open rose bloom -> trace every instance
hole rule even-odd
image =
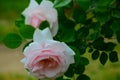
[[[49,79],[53,80],[58,77],[62,76],[67,70],[70,64],[74,63],[74,55],[75,55],[74,51],[70,48],[63,42],[56,41],[52,39],[52,36],[49,29],[47,28],[43,30],[42,31],[38,29],[36,29],[36,30],[33,37],[33,42],[29,44],[30,45],[26,47],[24,51],[24,55],[25,57],[22,61],[23,64],[24,62],[24,67],[28,70],[30,74],[42,80],[47,79]]]
[[[57,11],[54,7],[53,9],[53,3],[47,0],[41,0],[43,1],[39,4],[34,0],[30,0],[30,3],[28,7],[24,10],[22,14],[25,16],[25,24],[31,25],[35,28],[38,28],[41,23],[46,20],[49,22],[50,26],[50,30],[52,34],[52,36],[55,36],[58,30],[58,22],[57,15]]]

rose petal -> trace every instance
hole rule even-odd
[[[47,43],[45,44],[46,49],[49,49],[52,50],[57,53],[57,51],[58,51],[62,53],[63,51],[65,51],[65,48],[63,48],[64,46],[59,42],[54,40],[48,40]],[[53,49],[54,49],[54,50]]]
[[[63,42],[62,41],[63,46],[64,46],[66,51],[68,52],[66,53],[70,53],[67,55],[75,55],[75,52]]]
[[[43,41],[48,40],[52,40],[52,36],[50,31],[49,28],[47,28],[43,30],[36,29],[33,37],[34,42],[42,43]]]
[[[42,20],[38,18],[35,16],[33,16],[30,22],[32,26],[34,26],[36,29],[42,21]]]
[[[26,58],[24,58],[20,61],[24,64],[26,63]]]
[[[38,6],[39,6],[37,2],[34,0],[30,0],[30,4],[29,5],[24,11],[22,14],[25,15],[29,14],[29,10],[30,12],[32,8],[33,9],[37,7]]]
[[[32,70],[32,72],[38,71],[38,70],[42,68],[43,67],[35,66]]]
[[[52,28],[51,29],[52,35],[55,36],[57,34],[58,30],[58,21],[53,22],[55,23],[51,23]]]
[[[31,42],[33,43],[29,44],[29,46],[27,46],[24,50],[24,55],[26,56],[31,54],[29,53],[35,53],[35,51],[39,51],[42,47],[42,45],[40,45],[40,44],[36,42]]]
[[[41,7],[52,8],[53,7],[53,3],[47,0],[43,0],[40,4],[39,6]]]

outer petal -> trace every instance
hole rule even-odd
[[[20,61],[24,64],[26,63],[26,58],[24,58]]]
[[[41,49],[42,47],[39,43],[35,42],[33,42],[29,44],[29,46],[24,49],[24,54],[25,56],[30,54],[31,53],[35,53],[35,51],[37,51]]]
[[[70,48],[63,42],[62,43],[65,47],[66,53],[65,51],[65,55],[69,56],[65,58],[68,58],[66,60],[68,64],[68,65],[74,63],[74,58],[75,52]]]
[[[39,4],[34,0],[30,0],[29,8],[34,8],[38,6]]]
[[[44,7],[49,8],[53,7],[53,3],[52,2],[47,0],[43,0],[40,4],[41,7]]]
[[[52,37],[51,33],[49,29],[50,28],[47,28],[43,30],[36,29],[34,34],[33,37],[34,42],[36,42],[41,43],[42,41],[49,40],[53,40]]]
[[[53,23],[52,26],[51,31],[53,36],[55,36],[57,34],[58,30],[58,21],[57,21]]]
[[[75,55],[75,52],[63,42],[61,43],[65,46],[65,50],[68,52],[66,53],[70,53],[67,55]]]
[[[39,6],[37,2],[34,0],[30,0],[30,3],[28,7],[24,10],[22,14],[25,15],[29,14],[29,10],[30,11],[38,6]]]
[[[58,17],[57,12],[54,8],[52,8],[48,9],[48,7],[45,11],[45,7],[43,11],[43,12],[45,16],[50,24],[50,29],[52,33],[53,37],[54,36],[57,34],[58,30],[58,22],[57,15]],[[49,14],[48,15],[48,13],[49,13]]]
[[[31,19],[31,17],[27,16],[26,15],[25,24],[28,24],[29,26]]]

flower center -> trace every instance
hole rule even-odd
[[[49,57],[49,58],[43,60],[39,62],[40,66],[41,64],[43,68],[53,68],[57,67],[58,63],[56,61]]]
[[[30,22],[32,26],[34,26],[36,29],[42,21],[43,20],[41,20],[35,16],[33,18],[32,16],[31,22]]]

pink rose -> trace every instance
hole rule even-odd
[[[55,79],[55,78],[60,76],[64,74],[64,72],[66,72],[70,64],[74,63],[74,55],[75,55],[74,51],[70,48],[63,42],[61,42],[53,40],[50,32],[48,28],[47,28],[42,31],[38,29],[37,28],[34,34],[33,41],[33,42],[29,44],[29,46],[25,48],[24,52],[25,58],[21,61],[24,63],[24,67],[30,72],[30,74],[38,78],[43,80],[44,79]]]
[[[36,28],[38,28],[41,22],[47,20],[48,21],[50,25],[50,29],[53,36],[55,36],[58,30],[58,22],[57,15],[57,11],[54,7],[53,9],[53,3],[47,0],[42,0],[42,3],[41,1],[40,5],[34,0],[30,0],[30,3],[28,7],[24,10],[22,14],[25,16],[25,24],[31,25]]]

